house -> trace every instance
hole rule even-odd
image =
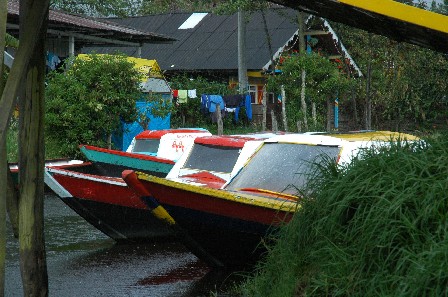
[[[116,22],[121,25],[134,27],[140,30],[154,32],[175,38],[174,42],[170,44],[146,44],[141,47],[141,58],[157,60],[166,77],[182,73],[187,74],[194,78],[199,75],[217,80],[226,81],[232,88],[238,84],[238,14],[220,15],[209,13],[189,13],[174,12],[168,13],[126,18],[113,18],[107,20]],[[275,7],[262,12],[255,12],[249,15],[246,27],[246,58],[247,72],[249,84],[248,89],[252,99],[254,118],[258,118],[261,114],[261,105],[267,72],[277,69],[273,64],[277,62],[280,57],[298,49],[298,11],[289,8]],[[326,20],[312,16],[306,16],[306,34],[309,46],[308,50],[320,51],[331,59],[339,59],[343,61],[348,61],[353,76],[362,76],[361,72]],[[87,47],[82,50],[86,52],[95,51],[105,53],[119,51],[134,57],[137,53],[136,48],[98,47]],[[275,94],[267,93],[268,108],[276,103]]]
[[[146,31],[139,30],[103,20],[101,20],[50,9],[48,18],[47,41],[47,57],[48,61],[47,65],[51,68],[55,67],[68,56],[77,54],[81,48],[87,46],[94,46],[98,47],[107,46],[129,47],[134,48],[138,51],[144,43],[148,43],[171,42],[176,40],[170,37]],[[10,0],[7,3],[7,32],[18,39],[19,36],[19,2]],[[14,50],[8,49],[8,58],[14,55]]]

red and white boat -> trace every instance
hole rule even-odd
[[[185,183],[171,179],[157,177],[138,172],[126,171],[123,177],[128,184],[151,209],[163,209],[169,225],[175,226],[187,233],[189,238],[202,248],[199,257],[206,254],[210,264],[235,265],[256,261],[265,250],[260,242],[268,234],[289,221],[300,206],[298,191],[306,185],[314,163],[330,158],[339,164],[350,162],[360,149],[376,145],[388,145],[392,139],[415,140],[415,136],[389,132],[368,132],[327,135],[293,134],[278,136],[264,140],[261,146],[242,168],[235,168],[232,179],[220,189]]]
[[[151,212],[141,200],[126,184],[121,178],[104,176],[90,173],[84,170],[84,172],[48,167],[46,169],[45,182],[62,200],[96,228],[117,241],[130,241],[149,240],[153,238],[171,236],[169,228],[153,216]],[[196,138],[193,145],[186,148],[184,154],[169,173],[171,179],[182,179],[186,182],[204,186],[219,188],[230,179],[231,173],[235,165],[242,166],[244,160],[247,160],[261,143],[258,139],[263,136],[256,135],[252,136],[205,136]]]

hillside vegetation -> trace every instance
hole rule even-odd
[[[259,266],[255,276],[251,277],[239,288],[243,296],[446,296],[448,292],[448,197],[448,135],[427,139],[427,145],[395,145],[388,151],[378,155],[368,151],[344,170],[337,170],[334,165],[322,166],[319,171],[324,174],[313,180],[311,198],[303,199],[303,206],[291,222],[281,230],[275,246]]]

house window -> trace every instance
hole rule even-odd
[[[254,104],[258,103],[257,100],[257,85],[249,85],[249,94],[251,97],[251,103]]]

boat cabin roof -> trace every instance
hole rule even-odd
[[[248,136],[238,136],[226,135],[220,136],[215,135],[211,136],[207,136],[201,137],[196,138],[194,142],[195,144],[199,144],[217,146],[235,147],[240,148],[244,147],[244,145],[247,141],[252,140],[257,140],[257,138]]]
[[[209,133],[206,129],[200,128],[182,128],[178,129],[173,129],[153,130],[147,130],[142,132],[135,136],[136,139],[159,139],[163,136],[167,134],[178,133]]]

